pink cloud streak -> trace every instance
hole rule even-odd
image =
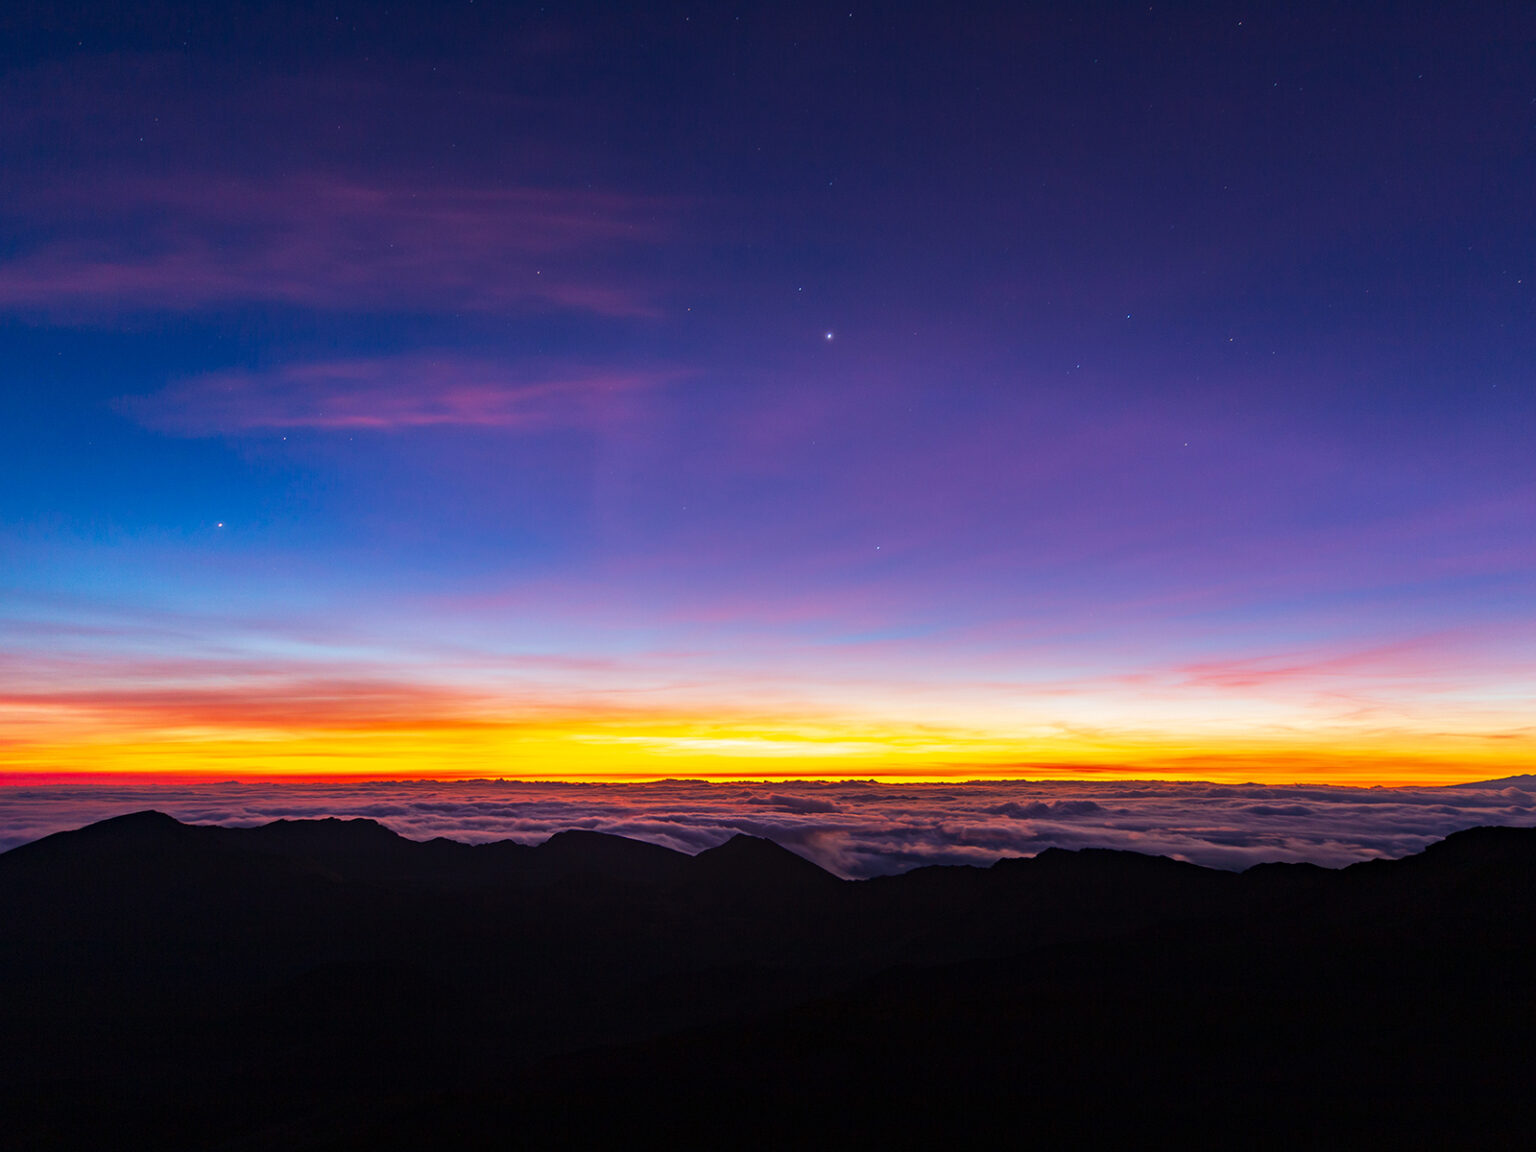
[[[520,429],[599,424],[615,413],[632,394],[658,385],[665,377],[654,373],[591,372],[530,381],[493,362],[456,356],[414,356],[291,364],[266,373],[220,372],[188,380],[149,397],[126,398],[120,405],[149,427],[185,435],[253,431],[265,429],[392,430],[449,426]]]
[[[583,190],[370,185],[322,174],[275,180],[194,177],[93,182],[87,190],[59,190],[10,207],[32,232],[49,238],[0,265],[0,307],[79,313],[196,308],[254,300],[325,309],[488,310],[530,305],[616,316],[649,315],[655,310],[647,291],[619,269],[624,251],[659,239],[661,206],[645,200]]]

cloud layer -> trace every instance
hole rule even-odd
[[[1306,861],[1336,867],[1367,859],[1408,855],[1457,830],[1480,825],[1536,825],[1536,778],[1523,777],[1481,785],[1404,789],[1141,782],[973,782],[960,785],[791,782],[734,785],[672,780],[646,784],[532,783],[509,781],[142,785],[83,785],[0,788],[0,849],[125,812],[156,808],[187,822],[250,826],[281,818],[368,817],[414,840],[442,836],[472,843],[508,839],[536,843],[563,829],[586,828],[641,839],[690,853],[718,844],[738,832],[770,838],[845,877],[864,878],[931,864],[986,865],[1003,856],[1031,855],[1050,847],[1105,847],[1172,856],[1206,866],[1236,869],[1267,861]]]

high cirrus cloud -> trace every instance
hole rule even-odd
[[[660,239],[662,207],[652,201],[582,189],[385,184],[314,174],[266,180],[190,174],[169,178],[103,178],[2,205],[36,239],[0,260],[0,307],[80,317],[150,310],[181,310],[255,302],[331,310],[454,312],[522,306],[620,316],[646,315],[655,310],[650,293],[625,266],[627,257]]]
[[[120,405],[144,425],[185,435],[288,429],[383,430],[454,426],[526,429],[598,424],[616,412],[632,394],[659,385],[665,378],[655,373],[590,371],[530,378],[493,361],[455,356],[416,356],[369,358],[289,365],[267,372],[219,372],[196,377],[150,396],[126,398]]]
[[[1207,866],[1238,869],[1263,861],[1308,861],[1330,866],[1410,854],[1457,830],[1483,824],[1536,826],[1536,778],[1524,777],[1459,787],[1370,788],[1107,781],[1000,781],[953,785],[783,781],[754,785],[672,780],[645,784],[397,781],[393,782],[62,785],[0,788],[0,849],[110,816],[148,808],[161,809],[185,821],[248,826],[282,818],[368,817],[416,840],[444,836],[472,843],[508,839],[534,844],[563,829],[584,828],[641,839],[697,853],[741,832],[772,839],[841,875],[854,878],[899,872],[922,864],[988,864],[1003,856],[1031,855],[1048,848],[1106,847],[1173,856]]]

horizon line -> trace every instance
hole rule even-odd
[[[745,775],[741,774],[664,775],[637,773],[569,774],[551,777],[448,774],[439,775],[344,773],[220,773],[193,771],[144,772],[101,770],[54,772],[0,772],[0,787],[47,787],[77,785],[343,785],[361,787],[372,785],[492,785],[554,787],[689,785],[716,786],[774,785],[779,786],[830,785],[993,787],[1005,785],[1072,785],[1141,784],[1228,787],[1309,787],[1398,790],[1473,786],[1526,778],[1536,780],[1536,773],[1514,772],[1503,776],[1474,778],[1361,781],[1304,777],[1280,780],[1230,779],[1165,774],[1106,771],[1092,775],[1000,776],[965,776],[923,773]]]

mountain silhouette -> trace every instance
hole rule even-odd
[[[1503,789],[1512,787],[1530,791],[1536,791],[1536,775],[1528,774],[1444,786],[1450,788],[1487,789]]]
[[[779,888],[786,892],[818,887],[826,888],[841,881],[817,865],[768,839],[738,833],[720,845],[703,851],[692,858],[695,873],[705,872],[717,882],[763,890]]]
[[[536,848],[538,863],[552,874],[564,873],[611,877],[631,883],[661,883],[682,875],[688,856],[655,844],[595,831],[574,829],[557,833]]]
[[[1173,1141],[1189,1146],[1512,1145],[1536,1117],[1530,1095],[1536,1015],[1536,829],[1480,828],[1454,834],[1413,857],[1335,869],[1265,864],[1237,874],[1125,851],[1054,849],[984,867],[930,866],[892,877],[846,882],[772,841],[742,835],[693,856],[611,835],[573,829],[537,845],[409,841],[372,820],[285,820],[250,829],[192,825],[144,811],[47,837],[0,856],[0,1146],[65,1150],[139,1144],[161,1148],[504,1148],[592,1147],[661,1142],[673,1147],[986,1144],[990,1132],[1086,1148]]]

